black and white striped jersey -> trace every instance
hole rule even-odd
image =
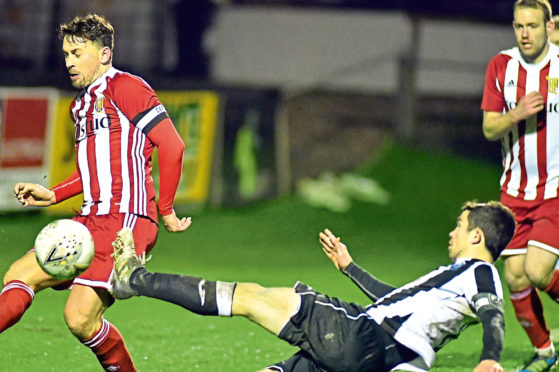
[[[405,364],[407,370],[422,370],[430,368],[434,361],[436,352],[449,341],[457,337],[466,327],[479,321],[476,311],[487,304],[487,298],[496,298],[498,302],[503,300],[502,286],[497,269],[490,263],[475,259],[458,259],[452,265],[442,266],[412,282],[395,289],[381,297],[372,305],[367,308],[367,313],[401,344],[416,352],[427,365],[415,369],[412,365]]]

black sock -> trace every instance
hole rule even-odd
[[[179,305],[195,313],[202,315],[214,315],[231,316],[231,311],[234,289],[236,284],[217,281],[207,281],[201,278],[180,275],[176,274],[152,273],[143,268],[139,268],[133,272],[130,278],[130,285],[133,290],[137,291],[139,295],[159,299]]]

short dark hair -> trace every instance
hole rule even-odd
[[[104,47],[109,47],[112,51],[114,47],[114,29],[110,22],[103,16],[95,14],[88,14],[84,16],[76,16],[72,21],[60,25],[59,32],[59,37],[63,39],[68,36],[72,39],[78,38],[77,37],[89,40],[95,43],[99,43]]]
[[[525,8],[542,9],[544,16],[544,23],[551,21],[552,14],[552,9],[551,5],[548,0],[517,0],[514,4],[514,11],[518,8]]]
[[[476,228],[480,228],[484,234],[486,247],[491,254],[495,262],[503,250],[511,240],[515,231],[516,225],[513,212],[501,203],[497,201],[490,201],[486,203],[481,203],[474,201],[468,201],[462,207],[462,212],[469,211],[468,220],[468,232]]]

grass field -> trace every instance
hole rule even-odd
[[[356,261],[383,280],[395,285],[403,284],[447,261],[448,232],[453,229],[462,202],[471,199],[485,200],[498,198],[499,166],[468,159],[430,154],[389,146],[375,160],[360,171],[380,182],[392,195],[391,204],[384,206],[356,202],[348,213],[340,214],[310,207],[292,196],[239,209],[205,210],[193,214],[194,223],[188,231],[179,235],[162,232],[148,267],[156,271],[183,273],[230,281],[254,281],[267,286],[290,286],[299,279],[322,292],[367,305],[368,300],[350,281],[337,271],[321,251],[317,235],[326,226],[342,237]],[[176,306],[147,298],[134,298],[118,303],[106,312],[106,318],[120,328],[139,371],[253,371],[289,356],[296,350],[245,319],[226,319],[194,315]],[[63,321],[62,312],[67,292],[46,290],[37,294],[34,302],[21,321],[0,336],[0,371],[100,371],[96,358],[70,334]],[[52,218],[37,213],[0,216],[0,272],[4,273],[13,261],[31,247],[36,233]],[[481,326],[477,324],[439,352],[433,371],[471,371],[479,359],[481,348]],[[502,363],[507,371],[515,370],[532,352],[527,338],[515,320],[509,300],[506,309],[507,330]],[[557,306],[544,297],[550,327],[559,325]],[[502,272],[502,262],[497,265]]]

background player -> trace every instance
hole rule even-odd
[[[120,332],[103,317],[103,313],[115,301],[109,293],[112,270],[111,244],[119,230],[125,226],[132,229],[138,252],[149,252],[155,243],[157,234],[157,208],[168,231],[183,231],[190,225],[191,219],[178,219],[173,210],[174,197],[181,173],[184,144],[151,87],[141,79],[112,67],[114,27],[103,17],[98,15],[79,16],[60,27],[60,36],[67,69],[73,86],[80,90],[70,107],[70,114],[75,124],[76,172],[51,190],[37,184],[19,183],[14,188],[15,196],[23,206],[49,206],[83,192],[84,201],[80,214],[75,219],[88,227],[93,236],[95,247],[95,256],[89,269],[74,280],[64,311],[64,318],[72,333],[95,353],[104,369],[108,371],[136,371]],[[30,305],[35,293],[45,288],[67,284],[54,279],[42,271],[32,250],[12,264],[4,278],[4,287],[0,296],[0,332],[16,323]],[[159,155],[160,189],[158,206],[155,202],[155,191],[151,174],[151,154],[157,146]]]
[[[513,210],[518,224],[515,236],[503,254],[505,261],[505,277],[510,289],[510,295],[516,315],[537,351],[534,357],[524,368],[528,371],[545,371],[557,362],[557,357],[543,313],[542,304],[537,289],[545,291],[556,301],[559,297],[559,274],[555,267],[559,250],[559,201],[558,197],[559,181],[559,93],[559,61],[557,50],[548,39],[554,29],[554,23],[551,19],[551,7],[546,0],[519,0],[514,3],[514,17],[513,26],[518,46],[501,52],[490,61],[486,72],[484,93],[481,107],[483,111],[483,132],[488,141],[501,140],[504,170],[501,180],[501,201]]]
[[[557,15],[556,15],[552,17],[552,19],[554,23],[554,29],[551,34],[549,38],[550,42],[557,46],[558,44],[559,46],[559,16]]]
[[[130,230],[125,228],[119,232],[115,244],[115,274],[113,278],[113,289],[115,297],[122,299],[137,295],[153,297],[174,303],[201,315],[244,316],[301,350],[290,359],[269,367],[265,371],[387,371],[393,369],[416,371],[426,371],[432,366],[437,350],[471,324],[481,320],[484,329],[482,358],[475,371],[503,372],[498,362],[503,345],[504,323],[502,288],[497,269],[492,265],[513,235],[516,224],[511,211],[498,202],[483,203],[466,203],[463,207],[454,230],[450,233],[449,254],[453,264],[439,268],[409,284],[396,288],[381,282],[353,263],[345,245],[328,230],[320,234],[320,240],[325,252],[337,268],[348,275],[376,303],[365,308],[318,293],[300,282],[293,288],[265,288],[257,284],[214,282],[194,277],[148,272],[137,257]]]

